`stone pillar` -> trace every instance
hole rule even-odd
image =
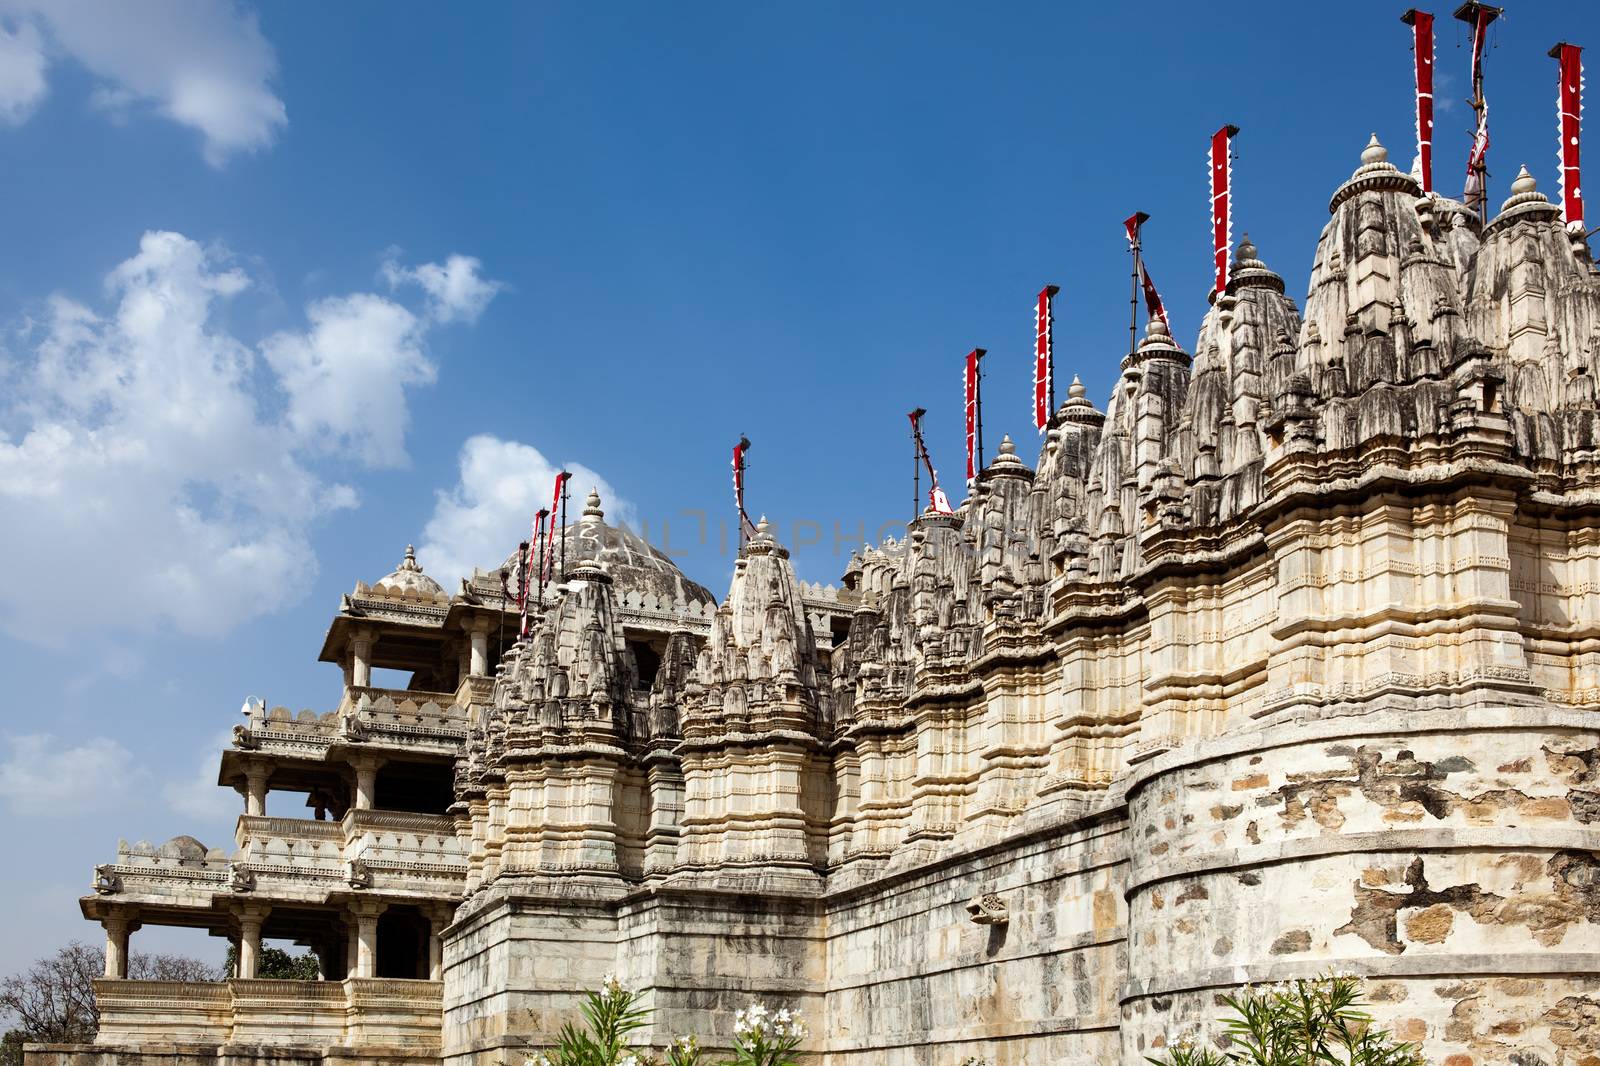
[[[471,651],[471,659],[470,668],[471,676],[484,677],[488,675],[488,630],[480,623],[470,631]]]
[[[363,900],[352,903],[351,909],[356,919],[357,938],[356,976],[366,978],[375,977],[376,971],[378,940],[378,919],[386,905],[377,901]]]
[[[371,809],[375,806],[376,784],[376,774],[383,761],[380,757],[369,755],[357,755],[350,758],[350,763],[355,771],[356,780],[352,804],[353,809],[362,810]]]
[[[371,656],[376,637],[371,629],[362,628],[354,631],[350,640],[350,653],[352,660],[352,684],[357,687],[371,687]]]
[[[452,915],[451,909],[440,907],[430,914],[430,934],[428,940],[428,980],[442,981],[442,932],[450,923]]]
[[[353,917],[347,924],[347,938],[344,965],[344,975],[346,979],[357,976],[357,967],[359,952],[359,926]]]
[[[262,763],[250,763],[245,766],[246,784],[246,815],[261,816],[265,815],[266,805],[267,783],[271,772],[269,765]]]
[[[131,929],[129,920],[121,917],[103,918],[102,922],[106,935],[106,942],[104,966],[104,977],[108,979],[126,979],[128,971],[128,951]]]
[[[267,913],[266,908],[251,907],[244,910],[241,914],[238,958],[239,962],[239,977],[243,979],[252,979],[257,977],[259,970],[262,924]]]

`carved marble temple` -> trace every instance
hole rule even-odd
[[[325,715],[249,705],[218,779],[245,800],[232,847],[121,845],[81,903],[108,939],[98,1044],[30,1049],[29,1066],[220,1066],[237,1062],[518,1064],[609,971],[646,992],[657,1044],[683,1031],[726,1045],[735,1010],[758,998],[803,1009],[821,1066],[1139,1063],[1184,1024],[1214,1017],[1220,992],[1338,968],[1368,975],[1376,1015],[1441,1063],[1595,1066],[1600,1048],[1600,272],[1525,170],[1487,225],[1457,202],[1421,191],[1374,139],[1331,199],[1302,311],[1247,237],[1190,353],[1155,321],[1100,410],[1077,383],[1050,423],[1033,467],[1007,440],[955,514],[924,513],[906,535],[853,557],[838,588],[805,584],[765,523],[743,548],[722,602],[629,531],[609,524],[594,494],[567,531],[567,557],[522,642],[496,566],[446,591],[414,560],[343,598],[320,656],[345,671],[340,704]],[[239,945],[237,979],[195,986],[124,979],[129,932],[153,924],[202,927]],[[290,939],[318,953],[324,981],[257,980],[261,938]],[[267,816],[268,791],[305,794],[309,818]],[[410,672],[406,690],[374,688],[373,668]]]

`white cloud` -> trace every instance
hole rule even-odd
[[[355,451],[369,465],[392,466],[405,463],[404,436],[408,421],[405,387],[434,382],[437,371],[422,352],[422,326],[411,312],[393,302],[369,293],[317,301],[307,311],[313,328],[307,333],[280,333],[266,340],[262,350],[289,396],[289,425],[300,438],[322,449]]]
[[[232,732],[221,732],[211,737],[198,755],[194,770],[189,777],[169,780],[162,787],[162,797],[174,811],[187,817],[211,823],[223,823],[241,810],[241,800],[237,792],[217,785],[219,752],[232,747]]]
[[[147,775],[127,749],[109,737],[94,737],[69,748],[51,734],[5,735],[6,757],[0,764],[0,799],[17,815],[73,816],[116,807]]]
[[[448,589],[475,567],[488,569],[500,565],[529,534],[532,520],[539,508],[549,506],[556,473],[565,468],[573,474],[570,486],[575,506],[569,505],[569,522],[575,521],[591,486],[600,492],[609,524],[627,520],[632,507],[619,499],[604,478],[581,464],[552,465],[534,446],[479,434],[466,440],[459,455],[459,481],[451,490],[439,492],[417,556],[428,572]]]
[[[45,95],[47,88],[45,77],[47,62],[39,33],[31,23],[22,22],[10,30],[0,22],[0,124],[15,126],[25,122]]]
[[[175,233],[152,232],[106,282],[114,307],[103,315],[67,297],[53,297],[41,319],[21,326],[0,397],[0,557],[10,561],[0,589],[0,630],[33,642],[60,644],[85,625],[145,629],[168,623],[187,633],[214,634],[299,600],[317,572],[307,530],[319,516],[354,503],[355,491],[313,468],[312,461],[338,448],[369,466],[402,461],[407,385],[433,381],[435,370],[425,357],[418,319],[401,305],[368,293],[311,304],[305,333],[278,333],[264,345],[268,375],[253,350],[215,322],[218,305],[244,291],[251,282],[224,255]]]
[[[221,166],[233,153],[267,148],[287,122],[286,106],[270,87],[278,69],[274,51],[260,30],[256,16],[231,0],[142,0],[138,4],[111,0],[0,0],[0,10],[20,19],[30,18],[48,29],[52,43],[105,83],[95,94],[96,104],[117,111],[147,106],[172,121],[199,131],[204,139],[204,157],[214,166]]]
[[[383,275],[392,288],[411,283],[420,286],[430,298],[430,315],[441,324],[456,321],[475,322],[493,297],[505,287],[502,282],[481,277],[481,263],[477,258],[458,254],[450,255],[444,264],[426,263],[414,268],[406,268],[399,265],[391,255],[383,267]]]

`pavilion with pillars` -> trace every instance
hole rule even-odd
[[[492,691],[506,609],[497,571],[479,574],[453,597],[423,571],[410,547],[398,569],[374,584],[359,583],[340,603],[320,656],[344,668],[340,705],[329,713],[292,712],[251,699],[220,762],[218,782],[244,797],[232,850],[208,849],[189,836],[158,845],[120,843],[115,861],[96,867],[94,893],[81,901],[84,915],[103,924],[106,936],[106,979],[99,988],[103,1040],[144,1040],[152,1025],[175,1037],[250,1039],[252,1021],[265,1024],[263,1040],[305,1012],[288,1001],[308,996],[340,1021],[313,1024],[308,1034],[381,1045],[405,1038],[437,1043],[442,932],[461,893],[467,864],[451,818],[453,767],[474,710]],[[235,944],[235,979],[199,994],[126,981],[130,936],[142,925],[200,927]],[[314,951],[326,989],[309,991],[299,982],[256,981],[263,939],[289,940]],[[304,795],[305,816],[268,815],[268,792]],[[412,679],[404,690],[374,686],[373,669],[405,671]],[[173,1012],[169,994],[209,1009]]]

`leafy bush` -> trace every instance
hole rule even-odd
[[[263,946],[260,950],[257,962],[257,977],[261,979],[279,979],[313,981],[319,980],[319,965],[316,955],[309,951],[297,955],[279,948]],[[237,947],[229,945],[223,968],[224,977],[237,973]]]
[[[1374,1027],[1371,1016],[1360,1009],[1364,994],[1360,978],[1338,974],[1255,989],[1247,985],[1240,993],[1222,997],[1233,1016],[1220,1019],[1227,1046],[1221,1051],[1202,1045],[1194,1034],[1178,1040],[1161,1058],[1147,1058],[1157,1066],[1425,1066],[1417,1046],[1395,1041],[1387,1031]]]

